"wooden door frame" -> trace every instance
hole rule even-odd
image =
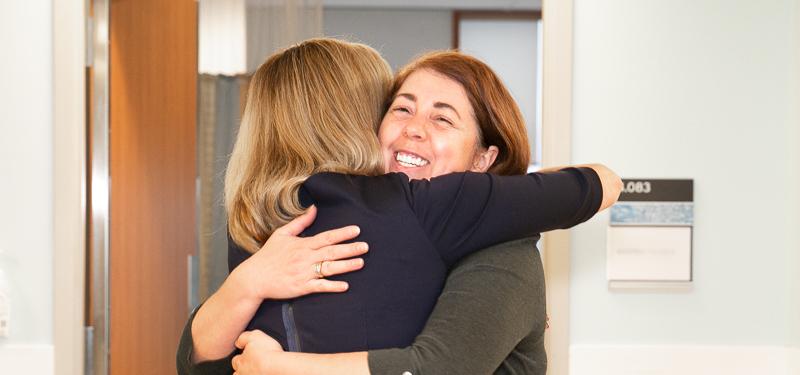
[[[543,51],[542,114],[542,162],[545,167],[571,164],[571,154],[573,47],[573,0],[543,0],[543,7]],[[548,375],[567,375],[569,371],[570,329],[570,233],[562,230],[547,233],[542,238],[542,255],[547,283],[547,307],[550,324],[545,341],[548,354]]]
[[[94,0],[108,2],[108,164],[109,178],[106,274],[108,354],[98,352],[108,357],[108,374],[174,373],[176,348],[189,313],[188,300],[188,256],[196,251],[197,121],[197,2],[193,0],[150,0],[122,1]],[[92,201],[104,196],[92,188]],[[93,170],[100,168],[92,161]],[[96,75],[100,66],[94,65]]]
[[[84,304],[76,301],[84,301],[85,259],[86,165],[85,161],[86,153],[85,135],[86,129],[85,99],[86,29],[86,0],[63,0],[53,2],[53,189],[53,326],[54,370],[56,375],[82,375],[84,371]]]
[[[54,373],[58,375],[83,375],[89,366],[94,374],[107,374],[109,369],[108,267],[107,263],[108,237],[108,93],[108,6],[111,0],[64,0],[53,3],[53,167],[53,290],[53,331]],[[105,153],[102,163],[87,158],[88,150]],[[87,257],[91,244],[93,273],[87,281]],[[104,134],[93,133],[91,140],[87,140],[89,126],[106,129]],[[93,283],[93,298],[88,298],[86,291],[87,283]],[[93,101],[96,108],[89,114],[87,110],[88,99]],[[87,81],[87,68],[91,64],[94,78]],[[87,200],[90,189],[94,194],[94,204]],[[86,176],[90,173],[95,175],[91,182],[94,186],[90,186]],[[94,335],[88,335],[87,323],[93,327]],[[86,96],[88,91],[92,92],[91,99]],[[85,305],[88,299],[93,306]],[[99,73],[104,79],[96,79]]]

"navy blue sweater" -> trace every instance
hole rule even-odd
[[[589,219],[598,211],[602,198],[602,186],[596,173],[588,168],[569,168],[556,172],[531,174],[520,176],[500,176],[478,173],[457,173],[426,180],[409,181],[406,175],[395,173],[372,177],[325,173],[316,174],[307,179],[299,192],[303,205],[317,205],[318,213],[315,221],[301,236],[308,236],[347,225],[359,225],[362,234],[354,240],[368,242],[371,251],[364,256],[365,266],[362,270],[328,278],[347,281],[350,286],[348,292],[337,294],[314,294],[290,300],[265,300],[246,329],[260,329],[279,341],[286,350],[319,353],[332,353],[408,346],[422,329],[441,291],[449,267],[466,255],[494,244],[532,236],[548,230],[568,228]],[[229,265],[231,270],[251,255],[230,240]]]

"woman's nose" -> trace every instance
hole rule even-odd
[[[404,131],[404,135],[408,138],[415,140],[425,140],[425,131],[424,124],[418,118],[414,118],[405,125]]]

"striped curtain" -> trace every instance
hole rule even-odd
[[[223,203],[224,174],[240,123],[249,76],[266,58],[277,50],[306,39],[322,35],[322,0],[244,0],[246,41],[201,44],[199,55],[217,57],[206,59],[214,69],[199,74],[198,81],[198,235],[198,254],[196,278],[193,282],[195,302],[204,300],[216,290],[228,274],[227,263],[227,221]],[[240,13],[241,2],[226,0],[200,0],[201,12],[206,1],[213,11],[200,14],[207,19],[200,23],[200,34],[205,35],[205,40],[218,40],[223,37],[236,39],[242,26],[232,21],[233,15]],[[246,73],[236,75],[222,75],[221,72],[235,72],[241,69],[226,70],[219,54],[233,53],[229,46],[246,44]],[[234,33],[222,30],[220,25],[232,25]],[[223,20],[208,20],[215,14],[225,15]],[[225,4],[233,8],[226,10],[220,8]]]
[[[303,40],[323,36],[323,5],[321,0],[286,0],[282,1],[270,0],[247,0],[247,68],[250,73],[256,70],[273,52],[299,42]]]
[[[197,297],[202,301],[215,291],[227,275],[227,235],[226,216],[223,203],[224,173],[228,159],[233,147],[241,118],[240,109],[241,87],[247,83],[247,77],[236,77],[209,75],[199,75],[198,86],[199,90],[198,137],[198,221],[199,249]]]

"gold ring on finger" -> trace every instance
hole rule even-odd
[[[324,262],[325,261],[321,261],[314,264],[314,270],[318,279],[319,277],[320,279],[325,277],[323,273],[322,272],[322,266]]]

